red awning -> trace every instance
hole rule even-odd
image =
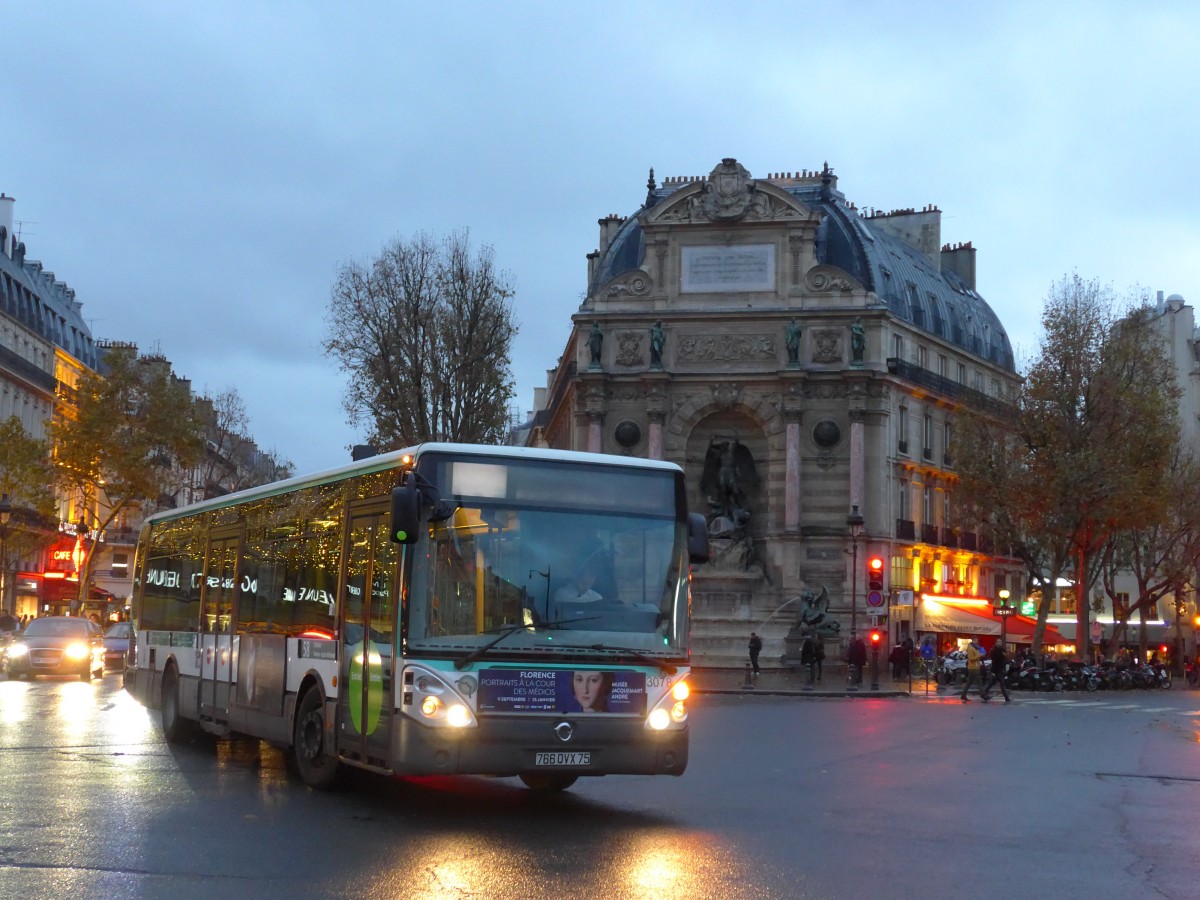
[[[953,632],[982,635],[999,636],[1003,628],[1007,641],[1014,643],[1032,643],[1036,620],[1028,617],[1020,616],[997,617],[991,613],[990,607],[980,606],[968,608],[954,605],[946,600],[939,600],[940,609],[935,613],[922,608],[922,624],[918,624],[918,630]],[[1051,625],[1047,624],[1043,636],[1043,644],[1049,645],[1071,643]]]
[[[1010,616],[1007,626],[1007,635],[1010,640],[1020,643],[1032,643],[1033,637],[1037,622],[1033,618],[1021,616]],[[1053,625],[1047,624],[1043,636],[1043,644],[1059,644],[1074,643],[1062,635]]]

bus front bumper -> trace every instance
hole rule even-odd
[[[688,728],[653,731],[646,728],[642,717],[559,715],[482,716],[477,727],[455,729],[430,727],[406,716],[399,717],[393,756],[398,774],[472,774],[507,776],[536,772],[580,775],[633,774],[682,775],[688,763]]]

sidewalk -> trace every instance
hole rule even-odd
[[[807,672],[803,669],[770,668],[764,667],[757,678],[748,678],[748,668],[693,667],[688,680],[693,692],[703,694],[735,694],[789,696],[813,698],[861,698],[900,697],[909,696],[909,680],[892,681],[889,670],[880,672],[879,690],[871,690],[871,679],[869,666],[864,672],[862,684],[849,685],[845,666],[825,664],[822,681],[809,685]],[[925,683],[921,680],[912,680],[913,695],[925,692]],[[928,689],[931,694],[935,693],[936,685],[931,682]]]
[[[962,689],[960,684],[940,687],[934,682],[914,678],[910,683],[908,679],[892,680],[889,667],[885,670],[881,667],[878,691],[871,690],[870,668],[865,669],[862,684],[852,686],[848,682],[845,664],[827,664],[824,668],[822,681],[809,686],[807,672],[801,668],[793,669],[764,667],[757,678],[747,678],[748,668],[720,667],[692,667],[688,680],[692,691],[699,694],[733,694],[814,698],[862,698],[938,696],[951,697]],[[1050,693],[1021,691],[1016,693],[1033,696],[1152,696],[1156,691],[1115,691]],[[1182,678],[1174,678],[1170,688],[1170,692],[1192,690]]]

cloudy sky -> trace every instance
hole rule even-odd
[[[29,253],[75,290],[94,335],[164,354],[202,392],[236,387],[246,402],[254,438],[308,472],[343,463],[360,436],[346,424],[341,373],[319,350],[331,285],[341,264],[374,256],[391,238],[469,228],[475,244],[490,244],[517,289],[513,374],[523,412],[562,348],[586,284],[586,254],[598,244],[597,218],[638,208],[651,165],[659,177],[706,174],[725,156],[735,157],[754,175],[832,165],[842,191],[861,208],[941,207],[943,242],[972,241],[978,249],[978,283],[1022,356],[1036,348],[1039,311],[1050,284],[1073,271],[1124,290],[1135,286],[1200,301],[1200,99],[1200,4],[1161,2],[707,2],[509,3],[113,2],[13,3],[0,7],[5,36],[0,85],[0,190],[16,198],[14,215]]]

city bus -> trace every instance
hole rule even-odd
[[[687,511],[683,469],[670,462],[545,449],[428,443],[149,516],[138,535],[132,603],[133,638],[125,685],[142,703],[159,710],[163,735],[171,742],[190,740],[198,731],[258,738],[288,749],[305,784],[329,788],[343,765],[395,775],[468,774],[517,777],[534,790],[562,790],[582,776],[684,773],[688,760],[688,683],[691,564],[708,559],[704,517]]]

